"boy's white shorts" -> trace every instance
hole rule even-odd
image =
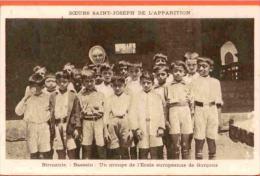
[[[193,122],[192,122],[190,110],[188,106],[183,106],[179,107],[172,107],[169,112],[169,120],[171,127],[170,131],[169,129],[169,134],[191,134],[193,131]]]
[[[205,137],[212,139],[217,139],[218,133],[218,123],[219,125],[218,118],[218,112],[216,106],[208,106],[202,107],[196,106],[195,108],[194,121],[195,119],[194,138],[201,140],[205,139]]]
[[[104,130],[103,132],[104,126],[103,120],[102,118],[95,121],[87,120],[83,120],[82,133],[82,145],[92,145],[93,141],[93,139],[95,139],[96,145],[101,147],[104,146]]]
[[[31,122],[27,123],[27,142],[29,149],[30,153],[43,152],[51,151],[50,150],[50,133],[49,126],[46,121],[46,123],[38,123],[40,124],[34,123],[29,123]]]

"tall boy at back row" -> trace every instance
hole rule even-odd
[[[195,124],[194,134],[195,142],[195,155],[196,159],[203,159],[203,154],[202,152],[204,143],[206,138],[208,146],[209,155],[209,159],[214,159],[216,155],[216,145],[215,140],[217,140],[219,119],[221,110],[221,106],[223,105],[221,89],[220,82],[216,79],[209,76],[209,73],[212,71],[214,62],[210,58],[200,57],[198,59],[198,71],[200,75],[197,79],[190,84],[191,92],[194,97],[195,110],[194,114]]]

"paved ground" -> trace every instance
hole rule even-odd
[[[252,159],[253,157],[253,148],[241,143],[235,143],[229,139],[228,134],[229,133],[225,133],[220,135],[219,134],[219,138],[217,142],[217,159]],[[7,142],[6,145],[6,157],[9,159],[27,159],[29,158],[29,154],[27,150],[26,141],[19,141],[15,142]],[[207,147],[205,144],[204,151],[204,157],[206,160],[207,156]],[[194,158],[194,143],[193,141],[192,153],[191,154],[193,160]]]

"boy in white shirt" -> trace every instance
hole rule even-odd
[[[18,104],[15,109],[16,114],[20,116],[24,114],[24,119],[27,124],[27,143],[29,148],[30,154],[30,159],[40,159],[40,156],[43,156],[43,159],[49,159],[50,155],[51,146],[50,145],[50,131],[48,122],[50,118],[49,95],[43,92],[42,90],[44,86],[44,77],[39,74],[33,74],[29,79],[29,87],[30,91],[27,92],[22,100]]]
[[[129,95],[124,92],[125,84],[125,78],[121,76],[114,76],[112,79],[112,86],[114,90],[114,95],[113,95],[108,98],[107,105],[106,105],[104,118],[108,127],[108,133],[109,131],[111,141],[107,144],[108,150],[108,158],[111,159],[129,159],[128,146],[129,148],[132,141],[133,133],[132,135],[131,122],[132,118],[130,117],[131,99],[130,95]]]
[[[172,64],[172,72],[174,77],[174,81],[167,88],[167,102],[169,110],[169,133],[171,137],[173,153],[172,154],[171,159],[179,159],[180,151],[182,155],[182,159],[189,159],[189,135],[193,132],[191,117],[191,111],[190,106],[192,100],[190,94],[189,88],[183,79],[187,71],[185,63],[181,61],[177,61]]]
[[[143,89],[140,93],[136,94],[133,104],[134,111],[136,115],[137,121],[137,126],[136,135],[138,139],[139,155],[139,159],[148,159],[148,155],[150,152],[151,159],[163,159],[163,144],[162,137],[164,133],[165,125],[165,120],[162,100],[160,96],[152,90],[154,82],[154,78],[152,73],[147,72],[143,72],[142,76],[140,77],[140,81]]]
[[[219,124],[218,120],[220,116],[221,108],[223,104],[221,88],[219,80],[216,79],[209,76],[209,73],[212,71],[214,62],[210,58],[202,57],[198,57],[198,71],[200,75],[196,80],[191,83],[191,91],[194,98],[195,110],[194,114],[195,124],[194,134],[195,142],[195,155],[196,159],[203,159],[203,154],[202,152],[204,143],[206,138],[208,146],[209,155],[209,159],[215,159],[216,155],[216,145],[215,141],[218,135],[218,124]]]

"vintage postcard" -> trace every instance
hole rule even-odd
[[[195,5],[148,5],[137,4],[133,5],[102,5],[98,4],[55,6],[36,5],[0,6],[0,52],[1,56],[0,73],[0,101],[1,129],[0,174],[31,175],[47,174],[68,175],[204,175],[225,175],[236,174],[256,175],[260,173],[259,158],[259,124],[260,49],[260,5],[219,5],[215,6]]]

